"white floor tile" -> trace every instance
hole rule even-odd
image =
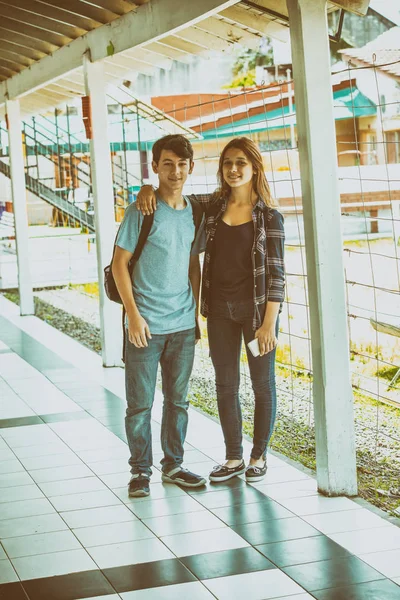
[[[44,483],[40,483],[39,487],[47,497],[51,498],[54,496],[66,495],[97,491],[104,491],[108,489],[102,481],[92,475],[91,477],[72,479],[61,481]]]
[[[15,569],[22,580],[34,579],[84,571],[97,569],[96,565],[85,550],[73,550],[62,552],[56,552],[52,554],[43,554],[29,557],[17,558],[12,560]]]
[[[179,514],[184,512],[188,513],[203,510],[205,508],[189,496],[185,495],[186,496],[180,496],[163,498],[152,502],[143,502],[132,505],[130,503],[129,507],[133,512],[137,516],[141,519],[175,514]]]
[[[2,542],[8,554],[11,559],[28,556],[71,550],[82,549],[81,545],[72,532],[68,531],[58,531],[48,533],[32,535],[7,539]]]
[[[0,560],[8,559],[7,558],[7,556],[4,550],[2,545],[0,543]]]
[[[400,549],[400,529],[393,525],[389,525],[380,528],[368,529],[343,533],[330,534],[329,537],[348,550],[352,553],[358,555],[375,552],[387,551],[388,550]]]
[[[57,514],[48,514],[46,515],[35,516],[20,518],[16,518],[9,521],[0,521],[0,539],[30,535],[55,531],[60,531],[69,529],[61,517]]]
[[[80,458],[87,464],[96,462],[100,462],[119,459],[126,459],[125,467],[128,468],[129,451],[127,445],[123,445],[125,446],[120,446],[102,449],[94,450],[81,451],[79,454]]]
[[[347,532],[366,529],[378,528],[383,526],[388,523],[379,516],[364,508],[350,511],[333,512],[322,514],[315,514],[302,517],[304,520],[323,533],[328,534]]]
[[[36,484],[31,480],[31,485],[27,485],[14,487],[2,488],[0,495],[0,504],[5,503],[22,500],[26,501],[29,500],[39,498],[45,498],[42,492]],[[0,511],[1,514],[1,508]]]
[[[120,596],[123,600],[189,600],[210,600],[215,597],[207,590],[201,582],[189,582],[180,584],[134,591],[132,592],[121,593]]]
[[[124,473],[126,476],[128,465],[127,461],[123,458],[118,458],[110,460],[98,462],[88,463],[88,465],[91,469],[96,475],[105,475],[119,473]]]
[[[310,476],[295,468],[291,466],[285,466],[283,467],[275,468],[266,470],[268,471],[263,481],[263,484],[276,484],[285,483],[302,480],[311,480]]]
[[[133,542],[128,542],[103,546],[91,547],[88,551],[100,569],[133,564],[142,563],[174,558],[174,556],[159,539],[153,539],[144,539]]]
[[[208,589],[220,600],[242,600],[244,597],[247,600],[266,600],[283,596],[289,596],[295,599],[297,594],[303,594],[304,590],[285,574],[277,569],[237,575],[207,580],[203,582]]]
[[[38,483],[42,483],[87,477],[93,476],[93,474],[86,465],[82,464],[83,465],[76,465],[36,470],[31,472],[32,478]]]
[[[396,577],[398,578],[392,578],[392,579],[396,584],[400,586],[400,577]]]
[[[121,596],[119,595],[112,594],[112,595],[101,596],[86,598],[76,599],[79,600],[120,600]]]
[[[314,496],[317,492],[317,482],[312,479],[310,480],[306,479],[304,480],[300,480],[287,483],[275,484],[265,484],[265,483],[255,486],[260,491],[269,497],[278,501],[282,498],[298,498],[310,496]]]
[[[10,583],[18,581],[18,577],[10,561],[8,560],[0,560],[0,584]]]
[[[57,467],[57,468],[66,466],[77,465],[83,465],[82,461],[74,453],[70,451],[68,452],[64,452],[60,454],[51,454],[46,456],[23,458],[20,459],[26,470],[32,471]]]
[[[0,475],[0,489],[4,488],[29,485],[34,483],[32,479],[28,473],[24,472],[15,473]]]
[[[129,467],[127,465],[124,472],[102,475],[98,477],[111,489],[125,487],[128,485],[131,475],[129,471]],[[151,477],[151,484],[161,483],[161,472],[157,468],[153,467],[153,473]]]
[[[291,499],[280,499],[279,503],[295,514],[299,516],[329,513],[341,511],[360,510],[360,505],[347,498],[338,497],[332,498],[325,497],[321,495],[311,496],[311,497]]]
[[[66,495],[55,496],[50,499],[52,503],[58,512],[71,511],[82,509],[102,507],[116,505],[120,503],[120,501],[115,494],[108,490],[96,491]]]
[[[7,474],[12,473],[23,472],[24,468],[20,462],[14,458],[13,460],[1,460],[0,463],[0,474]],[[4,458],[3,454],[1,452],[0,457]]]
[[[139,520],[125,522],[74,529],[74,533],[84,547],[104,546],[104,543],[110,544],[114,544],[155,537],[153,533]]]
[[[278,598],[274,598],[274,600],[314,600],[315,597],[307,593],[302,593],[304,594],[298,594],[287,596],[282,596]]]
[[[0,511],[0,524],[5,520],[23,517],[48,514],[56,512],[51,503],[45,498],[40,498],[38,499],[33,499],[28,502],[24,500],[2,503]]]
[[[0,456],[2,461],[4,461],[15,460],[16,456],[14,452],[5,444],[4,439],[3,441],[0,437],[0,441],[2,442],[2,445],[0,445]],[[1,409],[0,411],[0,416],[1,414]],[[0,393],[1,395],[1,391],[0,389]]]
[[[127,507],[123,505],[114,506],[72,511],[61,513],[62,518],[65,520],[69,527],[73,529],[77,528],[129,521],[135,521],[137,519]]]
[[[121,596],[119,595],[111,594],[113,595],[100,596],[94,597],[77,599],[80,600],[120,600]]]
[[[165,536],[205,530],[218,529],[224,526],[223,522],[207,510],[203,510],[195,513],[185,513],[146,519],[143,522],[159,537]]]
[[[371,553],[369,554],[364,554],[358,555],[362,560],[387,577],[391,578],[396,577],[400,577],[400,549],[395,550]]]
[[[178,557],[219,551],[245,547],[250,546],[247,542],[228,527],[218,529],[214,529],[211,531],[203,531],[162,537],[162,540]]]
[[[60,440],[57,442],[45,444],[39,444],[34,446],[15,448],[14,452],[19,459],[28,458],[57,455],[67,453],[68,455],[71,451],[66,444],[65,444]]]
[[[150,482],[150,496],[139,498],[130,498],[128,495],[128,486],[113,489],[113,492],[125,503],[132,506],[137,503],[153,501],[155,500],[169,497],[184,496],[188,495],[183,489],[176,485],[160,483],[156,483]]]

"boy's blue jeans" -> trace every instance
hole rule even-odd
[[[137,348],[126,339],[125,376],[127,407],[125,422],[127,438],[131,456],[129,460],[132,474],[142,473],[151,476],[152,454],[151,413],[154,400],[158,363],[161,367],[162,379],[162,388],[164,399],[161,429],[161,444],[164,456],[161,462],[163,472],[168,472],[182,464],[184,451],[183,446],[186,437],[188,418],[188,403],[187,399],[188,385],[193,365],[195,346],[195,328],[175,333],[160,335],[152,335],[147,348]]]

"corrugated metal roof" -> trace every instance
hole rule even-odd
[[[375,66],[395,78],[400,80],[400,27],[393,27],[379,36],[374,40],[360,48],[350,48],[339,51],[342,53],[343,59],[362,66]]]

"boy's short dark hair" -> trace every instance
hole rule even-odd
[[[152,148],[153,161],[158,164],[161,156],[162,150],[171,150],[179,157],[185,159],[190,159],[191,163],[193,160],[193,148],[189,140],[181,134],[170,134],[161,138],[155,142]]]

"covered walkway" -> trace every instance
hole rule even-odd
[[[35,317],[20,317],[17,306],[0,298],[0,381],[1,403],[0,438],[0,598],[6,600],[76,600],[82,598],[174,600],[238,599],[261,600],[282,598],[332,600],[400,600],[400,529],[364,504],[345,498],[328,498],[318,495],[314,478],[275,455],[269,455],[269,470],[265,482],[248,486],[241,478],[190,493],[161,482],[159,469],[154,468],[150,498],[132,499],[127,498],[128,454],[124,430],[124,376],[122,368],[103,369],[100,357]],[[205,475],[217,461],[223,460],[223,442],[219,424],[192,409],[186,447],[186,466]],[[161,450],[159,440],[161,401],[158,393],[153,418],[153,449],[157,466]]]

